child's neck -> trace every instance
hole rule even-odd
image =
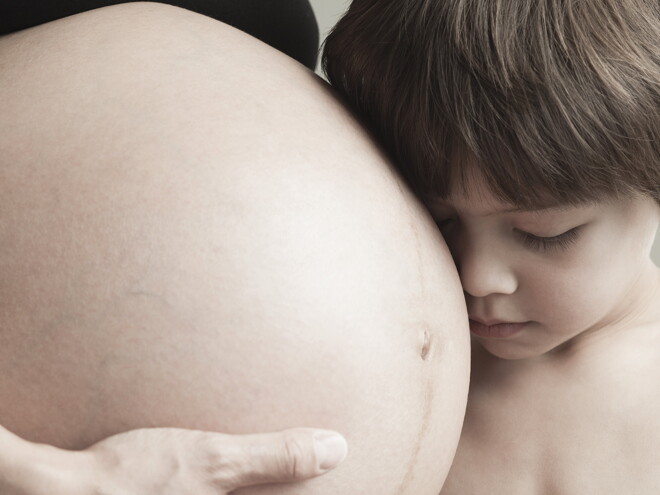
[[[650,265],[647,270],[643,271],[633,289],[628,292],[617,307],[610,314],[609,318],[600,322],[548,353],[548,358],[557,358],[561,360],[574,359],[582,355],[589,355],[594,352],[598,353],[605,348],[630,344],[645,345],[644,335],[658,328],[660,324],[660,269],[654,265]]]

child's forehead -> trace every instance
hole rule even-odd
[[[444,198],[439,196],[427,195],[422,196],[423,201],[431,211],[438,212],[442,212],[448,210],[468,213],[474,216],[486,217],[501,214],[524,212],[542,212],[551,208],[532,208],[524,207],[503,202],[498,200],[491,195],[485,195],[457,193]]]
[[[487,181],[484,175],[475,167],[463,171],[460,178],[453,178],[447,195],[443,196],[433,193],[422,194],[422,201],[433,211],[438,211],[447,209],[466,212],[476,216],[488,216],[511,213],[534,213],[541,214],[549,212],[556,213],[594,204],[590,201],[580,204],[573,204],[561,203],[551,198],[544,201],[540,197],[537,203],[532,205],[526,204],[518,204],[499,198]]]
[[[428,204],[438,207],[445,206],[460,209],[479,207],[481,209],[496,211],[512,210],[522,210],[521,206],[503,200],[497,197],[485,176],[474,164],[470,165],[466,163],[463,167],[460,174],[453,174],[447,194],[443,197],[431,193],[424,196],[424,201]]]
[[[498,215],[515,214],[522,214],[527,218],[531,218],[527,215],[541,219],[554,218],[558,215],[562,216],[588,212],[603,214],[611,213],[615,210],[627,209],[629,205],[638,195],[619,197],[614,196],[569,203],[549,200],[545,202],[540,200],[535,204],[517,204],[500,199],[484,182],[473,184],[473,187],[463,187],[451,188],[449,194],[445,196],[432,193],[422,194],[420,198],[432,214],[447,215],[459,214],[477,217],[490,217]]]
[[[556,211],[569,210],[576,207],[581,207],[595,202],[592,198],[578,199],[571,202],[563,201],[547,189],[536,184],[519,184],[520,190],[520,201],[516,201],[516,195],[502,194],[501,184],[494,182],[484,170],[484,165],[472,153],[463,151],[455,154],[452,160],[454,171],[450,176],[449,185],[442,194],[430,191],[422,195],[424,202],[437,208],[444,207],[460,210],[479,210],[483,215],[499,213],[520,212],[535,212],[542,213],[549,210]]]

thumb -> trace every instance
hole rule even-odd
[[[267,483],[276,483],[300,481],[321,475],[334,468],[343,461],[347,454],[347,443],[343,436],[333,431],[307,428],[295,428],[275,433],[252,435],[237,435],[227,436],[219,454],[225,458],[224,466],[231,466],[222,487],[229,491],[244,487]],[[229,454],[235,459],[225,459]]]

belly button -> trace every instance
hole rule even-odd
[[[420,354],[422,359],[423,360],[427,360],[430,354],[431,348],[431,336],[429,331],[428,330],[424,330],[424,338],[423,343]]]

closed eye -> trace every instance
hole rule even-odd
[[[556,236],[546,237],[537,236],[529,233],[517,230],[516,231],[520,236],[522,243],[528,248],[536,251],[545,252],[555,250],[564,250],[576,243],[579,237],[579,226]]]

